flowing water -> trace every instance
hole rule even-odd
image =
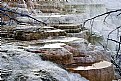
[[[57,65],[51,62],[47,61],[43,61],[39,55],[33,53],[27,52],[23,49],[22,48],[26,46],[21,46],[20,43],[16,42],[11,42],[9,43],[5,43],[1,45],[1,50],[7,50],[7,52],[1,52],[0,55],[0,71],[1,73],[5,71],[9,73],[10,71],[10,74],[9,75],[5,75],[2,77],[0,79],[2,78],[7,80],[8,81],[87,81],[87,80],[83,78],[78,74],[70,73],[65,70],[61,68]],[[69,20],[70,18],[72,23],[78,23],[83,22],[83,20],[93,17],[99,14],[103,13],[110,9],[112,9],[112,5],[113,3],[114,2],[117,4],[113,6],[116,8],[114,9],[121,8],[120,4],[121,0],[117,0],[117,2],[114,0],[106,0],[108,1],[102,0],[68,0],[68,3],[71,5],[79,5],[84,12],[85,13],[74,15],[75,14],[68,15],[70,16],[62,19],[64,23],[65,21],[63,20]],[[105,40],[110,31],[114,29],[116,26],[120,25],[120,23],[121,17],[116,18],[114,13],[114,15],[110,15],[112,16],[107,19],[108,20],[108,24],[105,25],[102,21],[104,20],[104,17],[98,18],[95,21],[93,25],[93,31],[94,31],[104,36],[105,36]],[[86,27],[91,28],[90,26],[90,22],[89,21],[86,25]],[[117,39],[116,34],[118,32],[116,32],[110,37],[116,37]],[[27,8],[27,6],[24,0],[23,0],[26,10]],[[74,20],[72,20],[73,17]],[[113,20],[112,18],[113,16]],[[111,46],[113,46],[112,44]],[[113,49],[115,49],[114,47]],[[81,15],[83,16],[80,16]]]
[[[88,81],[82,77],[78,74],[70,73],[65,70],[61,68],[57,65],[51,62],[47,61],[43,61],[39,55],[33,53],[27,52],[23,49],[22,48],[26,46],[22,46],[22,43],[16,42],[13,42],[9,43],[5,43],[1,45],[1,50],[7,50],[7,52],[1,52],[0,55],[0,69],[2,76],[1,78],[6,80],[7,81]]]
[[[119,9],[121,9],[121,0],[115,0],[117,1],[113,0],[67,0],[69,1],[65,4],[68,5],[72,10],[73,11],[76,11],[81,10],[82,12],[80,15],[79,13],[75,14],[75,12],[74,13],[75,15],[71,16],[73,15],[70,16],[74,19],[73,20],[72,22],[77,23],[84,22],[84,20],[91,18],[100,14],[102,14],[108,11]],[[99,17],[91,21],[88,21],[85,26],[86,27],[89,29],[92,29],[92,31],[103,36],[106,42],[109,33],[117,27],[120,26],[121,20],[121,15],[117,17],[116,15],[119,13],[112,13],[114,14],[109,14],[111,15],[107,17],[106,22],[104,22],[104,20],[106,16],[107,15],[100,17]],[[109,48],[114,50],[116,49],[116,45],[115,43],[110,41],[109,46]],[[117,31],[114,31],[110,36],[110,38],[118,40],[117,39]],[[119,37],[121,34],[121,32],[119,32]]]

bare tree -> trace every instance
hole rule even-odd
[[[120,67],[121,61],[121,54],[119,54],[119,52],[121,49],[120,45],[121,47],[121,37],[121,35],[119,39],[120,39],[120,40],[116,40],[110,38],[110,34],[111,34],[115,31],[121,28],[121,25],[117,27],[115,27],[115,29],[111,31],[108,35],[107,40],[107,44],[108,46],[108,41],[111,40],[109,41],[113,41],[113,42],[118,44],[118,48],[116,53],[114,57],[112,54],[111,58],[112,56],[111,60],[112,59],[111,61],[115,66],[118,70],[119,75],[121,76],[121,65]],[[115,10],[107,12],[104,13],[96,16],[88,19],[84,21],[83,26],[84,28],[87,22],[90,22],[91,26],[91,32],[92,30],[93,24],[95,19],[100,17],[105,16],[103,22],[106,22],[106,20],[110,15],[114,13],[118,13],[119,14],[115,16],[119,17],[117,16],[121,15],[121,9],[116,9],[118,10]],[[104,48],[104,49],[108,50],[107,46],[106,47],[102,44],[100,42],[100,46],[101,44]],[[117,63],[117,60],[119,60],[119,63]]]

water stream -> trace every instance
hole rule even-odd
[[[0,49],[3,50],[8,50],[4,52],[0,52],[0,69],[1,73],[5,71],[8,72],[9,75],[5,75],[4,73],[3,77],[0,77],[0,79],[4,79],[7,81],[88,81],[82,77],[78,74],[70,73],[65,70],[61,68],[57,65],[51,62],[47,61],[43,61],[39,55],[32,53],[28,52],[23,49],[24,45],[22,46],[17,42],[11,42],[9,43],[5,43],[0,46]],[[66,22],[64,21],[69,20],[68,22],[72,21],[70,22],[81,24],[79,23],[84,21],[83,20],[93,17],[97,15],[105,12],[108,10],[112,9],[112,6],[111,6],[113,3],[114,1],[116,4],[117,5],[113,5],[114,6],[113,9],[121,8],[121,4],[120,6],[121,1],[119,0],[116,1],[112,0],[74,0],[68,0],[68,4],[73,5],[78,5],[80,9],[84,10],[84,13],[78,14],[69,14],[61,19],[60,20],[64,20],[61,22]],[[103,21],[105,16],[98,18],[94,21],[92,30],[97,33],[104,36],[105,40],[107,37],[109,32],[119,25],[120,25],[121,21],[121,16],[118,17],[118,19],[115,15],[117,14],[113,14],[107,19],[108,23],[109,24],[105,24],[101,21]],[[111,36],[112,38],[117,39],[117,31],[112,34]],[[28,9],[27,9],[27,5],[25,1],[26,0],[22,0],[24,4],[24,5],[28,12],[29,13],[30,13]],[[111,45],[110,44],[111,49],[115,49],[114,43],[110,43]],[[89,21],[86,25],[87,28],[91,28],[90,23]],[[58,18],[54,18],[56,19]],[[59,21],[59,17],[58,19]]]
[[[21,48],[25,46],[19,46],[20,43],[16,42],[17,43],[13,42],[15,43],[10,43],[2,44],[1,46],[1,50],[7,50],[7,52],[2,52],[0,55],[0,70],[8,72],[8,73],[5,74],[11,73],[8,75],[2,75],[2,78],[8,81],[88,81],[82,77],[78,74],[70,73],[65,70],[61,68],[57,65],[51,62],[47,61],[43,61],[39,55],[32,53],[24,51],[25,50]]]

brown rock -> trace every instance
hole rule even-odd
[[[101,61],[103,62],[95,63],[91,66],[85,66],[87,67],[83,66],[79,66],[74,68],[66,68],[72,72],[77,73],[78,73],[82,76],[89,80],[90,81],[112,81],[114,78],[114,72],[113,65],[109,62],[105,61]]]
[[[97,62],[97,59],[96,59],[90,55],[89,56],[81,57],[74,57],[74,63],[77,64],[84,66],[92,65],[92,64]]]
[[[73,60],[73,56],[72,53],[71,53],[67,50],[63,48],[61,49],[52,49],[44,51],[42,51],[43,53],[43,58],[44,60],[48,60],[54,62],[58,64],[71,64]]]
[[[93,64],[101,61],[104,60],[110,62],[110,57],[106,55],[106,53],[104,51],[82,51],[77,53],[77,54],[79,54],[73,57],[73,63],[69,65],[67,65],[67,67],[75,67],[75,66],[89,66]],[[75,51],[74,53],[76,53]],[[72,53],[73,53],[73,52]]]
[[[78,51],[79,50],[71,46],[67,45],[66,45],[63,47],[73,54],[73,56],[78,56],[80,52]]]

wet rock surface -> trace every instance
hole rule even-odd
[[[86,76],[84,72],[80,70],[79,71],[75,71],[75,70],[71,68],[76,68],[80,66],[85,67],[91,66],[92,65],[101,61],[109,61],[110,63],[110,57],[107,56],[107,52],[103,49],[100,49],[100,47],[93,45],[90,44],[86,39],[82,38],[73,37],[61,36],[58,34],[56,33],[59,31],[61,33],[59,29],[55,30],[51,30],[43,31],[47,33],[46,34],[42,34],[48,38],[44,39],[36,38],[40,40],[27,41],[23,41],[13,42],[7,43],[2,45],[2,50],[1,48],[2,56],[1,55],[2,61],[6,63],[2,66],[5,68],[14,69],[13,72],[12,76],[10,76],[6,79],[13,78],[16,80],[14,81],[21,79],[21,81],[28,81],[26,80],[35,81],[41,80],[44,81],[62,81],[61,75],[63,77],[63,75],[68,76],[68,72],[67,74],[65,70],[61,73],[59,73],[60,75],[56,75],[56,74],[58,70],[55,71],[55,68],[51,68],[55,73],[54,73],[55,75],[50,75],[53,74],[53,71],[48,71],[49,67],[45,69],[45,67],[49,66],[53,67],[57,67],[56,65],[52,65],[54,64],[49,62],[49,61],[53,62],[57,64],[63,68],[69,71],[70,71],[81,74],[83,76],[92,81],[94,81],[90,78],[94,75],[90,76]],[[33,35],[32,33],[31,36],[27,36],[27,38],[25,33],[19,35],[22,36],[26,36],[21,38],[23,39],[26,38],[30,40],[34,39],[36,37],[35,35],[35,31]],[[37,72],[30,72],[34,69],[37,69],[40,68]],[[42,36],[39,32],[36,32],[37,36]],[[70,77],[68,77],[67,80],[68,81],[70,80]],[[89,72],[93,72],[91,69]],[[111,76],[113,76],[113,73],[111,73]],[[46,36],[46,35],[47,34],[51,36]],[[41,73],[44,71],[46,73]],[[102,71],[102,68],[99,70]],[[25,72],[22,70],[26,70]],[[64,81],[65,79],[64,77],[63,80]],[[21,37],[16,36],[19,38]],[[47,63],[45,62],[48,61]],[[96,69],[95,72],[97,71]],[[30,31],[29,34],[30,35]],[[54,34],[55,32],[55,36]]]
[[[0,56],[0,67],[2,71],[3,74],[4,72],[5,79],[2,74],[1,78],[7,81],[63,81],[61,80],[66,81],[74,81],[72,80],[79,81],[87,81],[87,80],[83,78],[79,75],[71,73],[69,73],[63,69],[62,69],[55,64],[51,63],[53,62],[45,61],[41,60],[40,56],[34,53],[27,52],[27,51],[22,48],[21,47],[19,43],[11,42],[13,43],[9,43],[3,44],[2,43],[1,50],[9,50],[6,52],[0,52],[1,53]],[[77,79],[74,78],[77,77]],[[24,48],[24,45],[23,46]],[[6,73],[5,72],[6,70]]]
[[[58,64],[68,64],[72,63],[73,59],[73,57],[72,53],[67,50],[63,48],[61,49],[55,49],[47,50],[45,53],[43,50],[42,54],[43,52],[42,56],[44,60],[48,60],[54,62]]]
[[[0,62],[1,74],[0,80],[5,79],[8,81],[76,81],[85,80],[76,74],[70,73],[63,69],[70,70],[70,71],[78,73],[91,81],[112,81],[114,73],[113,67],[111,63],[110,62],[110,57],[111,59],[110,53],[106,51],[102,48],[92,44],[100,43],[100,42],[104,38],[100,34],[101,30],[103,29],[103,25],[100,23],[98,26],[97,23],[103,19],[99,19],[99,21],[95,23],[94,21],[89,22],[92,25],[84,25],[90,27],[83,27],[80,23],[84,21],[85,19],[100,13],[105,12],[106,12],[105,5],[97,1],[78,1],[79,3],[71,1],[67,1],[63,3],[63,1],[57,1],[53,3],[53,1],[40,1],[22,0],[23,2],[19,0],[21,4],[15,3],[19,1],[15,0],[11,0],[9,4],[6,3],[9,1],[3,0],[3,2],[0,6],[4,7],[3,10],[4,13],[4,11],[11,16],[6,18],[3,13],[3,21],[1,17],[1,21],[0,25],[8,25],[8,27],[2,26],[2,31],[0,34],[0,36],[4,37],[7,39],[13,38],[14,39],[18,39],[13,42],[13,40],[8,42],[8,41],[1,45],[0,53],[2,53],[0,56]],[[106,29],[106,33],[104,32],[104,34],[108,35],[107,34],[107,29],[109,33],[110,27],[108,30],[108,28],[104,26],[104,30],[105,32]],[[11,7],[15,7],[11,12],[15,11],[13,14],[8,11]],[[54,27],[43,27],[43,25],[51,25]],[[56,66],[60,65],[65,69],[58,68],[60,67]],[[20,14],[24,12],[30,15],[28,15]],[[9,25],[13,25],[13,24],[17,26],[9,27]],[[8,21],[8,23],[3,23],[1,22]],[[65,43],[59,45],[56,43]],[[19,15],[14,15],[14,13],[17,13]],[[120,58],[118,62],[120,66]],[[55,64],[58,64],[56,65],[51,62],[57,63]],[[33,26],[31,26],[27,24],[31,24]],[[65,15],[60,15],[62,14],[67,14]],[[30,18],[23,17],[26,16]],[[64,37],[59,37],[61,36],[66,36]],[[16,41],[18,40],[23,40],[21,41]],[[11,19],[13,19],[12,23]],[[95,31],[99,29],[99,31]],[[16,11],[15,9],[17,7]],[[89,5],[86,4],[88,3]],[[33,19],[28,19],[31,18]],[[20,21],[19,23],[17,22]],[[80,24],[75,24],[78,23]],[[94,24],[94,29],[93,27]],[[35,41],[30,41],[33,40]],[[33,48],[28,48],[31,47]]]

